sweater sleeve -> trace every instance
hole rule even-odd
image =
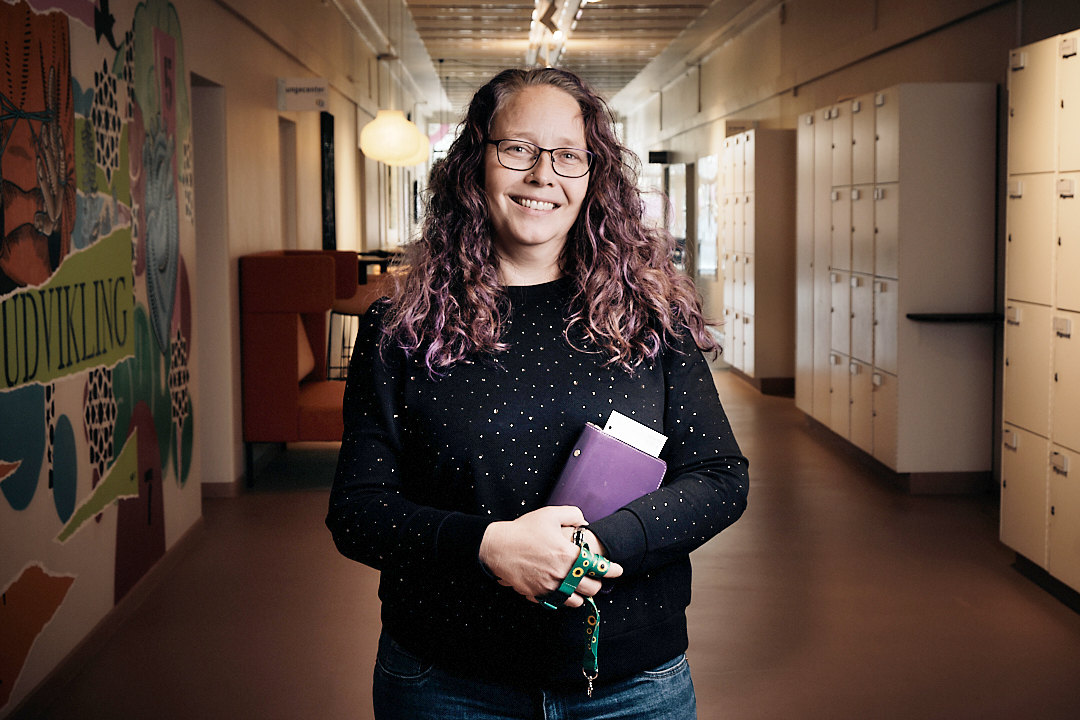
[[[646,572],[684,556],[739,519],[746,506],[749,482],[747,460],[741,453],[721,404],[709,367],[700,350],[689,339],[664,353],[665,394],[664,431],[668,438],[661,456],[669,466],[662,487],[609,516],[591,524],[590,528],[604,545],[609,558],[621,564],[627,573]]]
[[[380,570],[391,569],[400,574],[416,572],[457,572],[478,567],[479,548],[489,519],[426,506],[407,499],[408,469],[402,393],[408,365],[403,352],[394,348],[379,349],[383,303],[375,303],[361,320],[349,368],[343,407],[344,431],[326,522],[339,551],[347,557]]]

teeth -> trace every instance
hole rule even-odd
[[[539,210],[551,210],[555,208],[555,204],[553,203],[535,201],[527,199],[520,198],[516,201],[521,205],[530,209]]]

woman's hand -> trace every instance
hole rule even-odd
[[[515,520],[498,522],[489,525],[481,543],[479,559],[498,579],[501,585],[510,587],[535,603],[536,598],[557,590],[575,562],[579,549],[571,540],[574,529],[586,524],[579,508],[569,506],[542,507]],[[584,603],[584,597],[590,597],[599,592],[601,585],[599,579],[583,578],[576,592],[566,602],[566,606],[577,607]],[[593,533],[586,530],[586,535],[592,550],[603,553]],[[622,567],[612,561],[607,577],[617,577],[622,574]]]

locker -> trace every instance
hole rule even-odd
[[[852,169],[852,114],[849,106],[840,105],[833,108],[831,125],[832,131],[832,179],[833,187],[851,185]]]
[[[815,128],[813,113],[799,116],[797,127],[796,272],[796,329],[795,404],[797,408],[808,415],[813,416],[814,380],[813,372],[814,292],[814,132]]]
[[[743,248],[746,253],[755,253],[755,217],[756,205],[754,201],[755,193],[748,193],[743,196],[742,206],[744,219],[743,232]]]
[[[898,281],[886,278],[875,278],[873,283],[874,307],[873,333],[874,351],[874,363],[876,367],[895,375],[899,375],[898,358]]]
[[[735,311],[735,287],[736,285],[734,256],[725,255],[727,266],[724,277],[723,282],[724,305],[725,311],[729,309]]]
[[[756,267],[754,260],[754,256],[748,253],[744,253],[742,257],[743,263],[743,311],[748,315],[754,315],[756,311],[755,271]]]
[[[1005,359],[1003,397],[1003,419],[1009,424],[1018,426],[1044,437],[1049,437],[1049,399],[1051,379],[1052,326],[1051,309],[1040,305],[1009,302],[1006,306],[1006,323],[1004,337]]]
[[[888,467],[896,470],[898,462],[897,445],[898,431],[898,377],[875,368],[871,376],[873,417],[873,456]]]
[[[839,353],[834,353],[830,356],[831,368],[831,410],[829,427],[840,436],[849,439],[850,435],[850,381],[849,358]]]
[[[1054,318],[1052,395],[1051,399],[1052,415],[1052,438],[1054,442],[1080,453],[1080,314],[1057,311]]]
[[[851,292],[850,281],[850,274],[842,272],[835,271],[830,274],[830,281],[832,292],[831,350],[849,355],[850,351]]]
[[[1019,427],[1005,424],[1003,432],[1000,532],[1001,541],[1025,557],[1043,567],[1047,567],[1047,544],[1049,441]]]
[[[1055,271],[1056,275],[1056,303],[1058,307],[1080,312],[1080,173],[1076,174],[1060,175],[1057,181],[1057,254]],[[1076,134],[1080,136],[1080,125]]]
[[[732,333],[731,334],[732,357],[727,360],[737,369],[742,370],[744,363],[744,340],[743,313],[740,311],[734,311],[731,326]]]
[[[1059,65],[1060,105],[1058,129],[1059,135],[1059,172],[1080,171],[1080,52],[1080,32],[1062,37],[1059,44]]]
[[[755,140],[756,136],[754,130],[749,130],[744,134],[743,155],[743,164],[744,192],[753,192],[756,186],[756,178],[755,174],[756,164],[756,144]]]
[[[730,194],[725,194],[722,207],[723,217],[723,224],[724,246],[727,252],[734,254],[735,250],[735,231],[734,196]]]
[[[735,192],[735,137],[727,137],[724,142],[724,149],[722,157],[722,163],[724,178],[724,190],[725,194],[731,194]]]
[[[831,268],[841,270],[851,270],[851,193],[850,188],[833,188],[831,195],[832,201],[832,221],[831,228],[832,246],[831,253],[832,261]]]
[[[1055,171],[1055,153],[1057,101],[1057,79],[1056,74],[1059,51],[1059,39],[1054,37],[1011,52],[1008,79],[1008,175]]]
[[[815,132],[814,139],[814,355],[814,418],[826,426],[830,426],[831,410],[831,366],[830,362],[832,289],[830,282],[831,246],[831,222],[832,133],[826,109],[818,109],[814,115]]]
[[[869,364],[851,360],[849,364],[850,400],[850,441],[868,454],[873,452],[873,399],[872,370]]]
[[[1049,527],[1048,570],[1053,575],[1076,590],[1080,590],[1080,454],[1055,445],[1052,449],[1049,479],[1050,508]]]
[[[755,377],[755,340],[756,336],[753,316],[745,313],[742,318],[743,322],[743,362],[741,370],[751,377]]]
[[[1006,299],[1049,305],[1052,299],[1050,279],[1053,275],[1054,219],[1056,182],[1054,174],[1038,174],[1009,178],[1007,196]]]
[[[850,192],[851,200],[851,220],[852,270],[856,272],[874,274],[874,209],[875,203],[873,186],[858,186],[852,188]]]
[[[745,308],[744,303],[745,269],[742,254],[736,253],[733,257],[733,293],[732,306],[736,311],[741,313]]]
[[[745,157],[744,152],[745,134],[734,135],[734,143],[732,148],[733,186],[732,191],[737,194],[745,192]]]
[[[899,88],[895,87],[874,95],[875,133],[875,182],[880,183],[899,182]]]
[[[741,253],[745,251],[745,207],[744,202],[745,196],[739,193],[732,196],[734,205],[734,252]]]
[[[852,112],[852,172],[851,181],[853,185],[865,185],[874,183],[874,161],[875,131],[873,93],[853,100],[851,108]]]
[[[899,253],[899,223],[900,189],[899,184],[878,185],[874,189],[874,271],[877,276],[899,279],[898,257]]]
[[[871,275],[852,274],[850,279],[851,295],[851,354],[853,358],[866,363],[872,363],[874,343],[873,334],[874,308],[874,279]]]

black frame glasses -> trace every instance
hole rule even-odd
[[[593,152],[579,148],[555,148],[551,149],[543,148],[531,142],[507,138],[499,140],[485,140],[486,144],[495,146],[498,160],[501,166],[507,169],[517,171],[529,171],[535,167],[543,153],[548,153],[551,159],[553,171],[560,176],[568,178],[575,178],[582,177],[589,172],[593,163],[595,156]],[[512,146],[523,146],[534,149],[532,160],[527,166],[515,167],[513,158],[508,162],[504,157],[504,153],[508,153]],[[586,157],[586,166],[581,172],[567,167],[564,161],[560,166],[560,160],[555,157],[559,151],[570,151],[574,153],[584,153]]]

